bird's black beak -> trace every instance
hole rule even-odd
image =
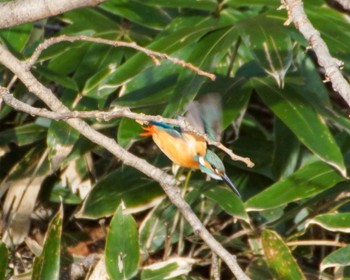
[[[241,196],[239,192],[229,178],[226,174],[222,174],[221,177],[224,182],[237,194],[237,196],[241,198]]]

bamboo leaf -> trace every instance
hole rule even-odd
[[[63,218],[63,207],[61,206],[58,212],[51,221],[49,225],[48,230],[45,237],[45,240],[42,252],[40,256],[35,258],[34,262],[32,275],[32,279],[40,279],[44,280],[49,279],[59,279],[60,265],[61,241],[61,237]]]
[[[106,241],[105,254],[106,269],[109,276],[115,280],[130,279],[137,272],[139,259],[139,248],[137,228],[136,222],[131,215],[123,213],[125,209],[123,203],[121,203],[111,221],[109,230]]]
[[[346,174],[346,170],[342,154],[336,142],[323,119],[314,109],[311,105],[302,98],[299,94],[294,92],[293,88],[288,86],[283,90],[275,88],[268,79],[254,79],[254,86],[258,93],[262,99],[285,125],[297,136],[300,142],[301,142],[323,161],[336,168],[345,178]]]
[[[264,210],[274,208],[285,205],[290,202],[313,196],[333,186],[337,183],[345,180],[335,169],[320,161],[316,161],[306,165],[291,175],[277,182],[268,188],[249,199],[246,203],[246,210]]]
[[[306,279],[292,255],[288,247],[277,233],[273,231],[268,230],[264,230],[261,239],[265,257],[268,265],[276,279],[291,280],[302,279]]]
[[[330,231],[342,232],[346,233],[350,233],[350,213],[327,213],[329,214],[325,214],[319,215],[309,221],[307,224],[308,225],[312,224],[316,224]]]
[[[342,267],[349,266],[350,264],[350,245],[347,246],[339,249],[333,252],[323,259],[320,266],[320,270],[322,271],[328,268],[333,267]]]

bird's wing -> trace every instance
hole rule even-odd
[[[202,116],[200,103],[196,101],[191,101],[193,102],[189,103],[186,109],[186,113],[185,115],[186,119],[191,125],[194,128],[199,132],[202,133],[206,133]]]
[[[202,119],[204,123],[205,131],[212,140],[220,141],[222,132],[222,108],[220,95],[211,93],[212,94],[207,94],[202,97],[199,102],[201,107]]]
[[[194,101],[190,103],[187,107],[186,118],[188,121],[198,132],[205,133],[213,140],[220,141],[221,137],[222,127],[222,116],[221,99],[219,95],[211,93],[203,96],[198,101]]]

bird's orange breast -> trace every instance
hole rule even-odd
[[[149,131],[152,136],[153,140],[166,156],[176,164],[188,168],[192,168],[199,169],[199,162],[195,160],[195,157],[198,156],[204,157],[206,152],[206,142],[202,139],[194,134],[186,133],[181,134],[181,136],[175,136],[160,128],[154,125],[153,125],[145,130]]]

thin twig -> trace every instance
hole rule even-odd
[[[212,253],[211,264],[211,279],[216,280],[220,280],[220,263],[218,258],[216,254],[214,253]]]
[[[334,0],[332,1],[340,5],[344,10],[349,11],[350,11],[350,1],[348,0]]]
[[[298,246],[325,246],[340,247],[344,247],[348,244],[345,244],[345,243],[332,240],[300,240],[298,241],[293,241],[287,242],[287,244],[289,247]]]
[[[319,65],[324,68],[325,74],[325,81],[330,81],[334,90],[339,93],[350,107],[350,85],[343,76],[340,70],[343,66],[343,62],[331,56],[328,48],[326,44],[321,37],[319,31],[315,29],[309,20],[304,10],[302,0],[282,0],[282,7],[286,7],[288,14],[288,19],[285,23],[285,25],[289,25],[292,21],[294,23],[295,27],[299,30],[309,43],[311,48],[313,49],[317,58]]]
[[[57,112],[53,112],[43,108],[37,108],[29,105],[17,99],[11,94],[10,94],[6,88],[0,86],[0,95],[5,103],[17,110],[22,111],[34,116],[39,116],[55,120],[60,120],[94,118],[101,120],[107,121],[113,118],[120,117],[124,117],[137,120],[138,122],[145,123],[153,121],[163,122],[181,127],[185,131],[194,133],[205,139],[208,143],[210,145],[216,146],[230,156],[232,160],[244,162],[248,167],[253,167],[254,163],[249,158],[236,155],[228,148],[219,142],[211,140],[206,134],[200,133],[189,124],[184,118],[174,119],[165,118],[159,115],[155,116],[132,112],[128,107],[117,107],[110,111],[77,111]]]
[[[205,76],[214,81],[216,77],[214,74],[204,71],[190,63],[180,59],[171,56],[167,54],[147,49],[138,45],[134,42],[130,43],[121,41],[116,41],[100,38],[91,37],[83,35],[77,36],[72,36],[62,35],[62,36],[50,38],[41,43],[35,50],[30,58],[26,62],[28,69],[32,67],[38,59],[42,52],[49,47],[55,44],[62,42],[71,42],[82,41],[108,45],[115,47],[124,47],[131,48],[143,53],[152,58],[152,59],[157,66],[161,62],[157,59],[165,59],[197,73],[199,75]]]

